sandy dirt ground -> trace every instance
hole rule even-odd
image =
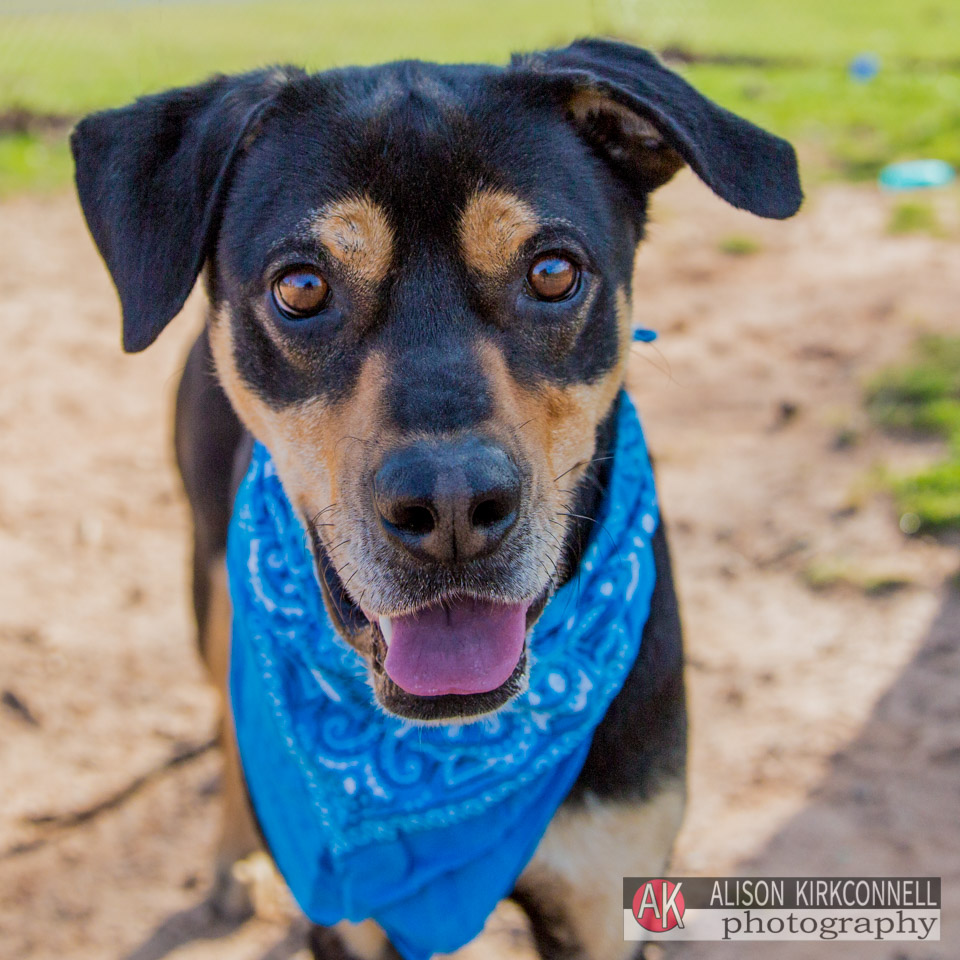
[[[869,187],[829,186],[814,192],[800,216],[786,223],[762,223],[726,207],[686,174],[657,198],[648,242],[638,260],[635,295],[638,320],[661,331],[657,345],[637,347],[630,378],[658,464],[661,495],[672,538],[687,634],[691,724],[690,803],[673,872],[944,876],[944,941],[938,944],[690,946],[679,957],[954,958],[960,893],[960,593],[948,583],[960,564],[956,544],[903,536],[888,498],[870,485],[877,463],[903,467],[936,454],[934,445],[887,438],[870,429],[860,406],[863,379],[901,356],[920,331],[960,329],[960,195],[938,198],[954,239],[886,234],[890,202]],[[303,955],[302,927],[266,917],[235,927],[216,923],[203,905],[216,834],[219,757],[211,745],[217,707],[196,655],[188,612],[186,513],[170,456],[171,408],[177,373],[201,314],[197,298],[152,350],[132,358],[121,355],[116,299],[71,195],[48,199],[14,199],[0,205],[0,777],[0,957],[21,960],[282,960]],[[470,951],[480,958],[524,951],[524,931],[505,913]],[[856,579],[893,576],[903,587],[874,595],[851,583],[813,590],[809,570],[840,564]],[[760,249],[736,257],[719,249],[730,235],[750,235]]]

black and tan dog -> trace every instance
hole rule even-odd
[[[330,615],[339,631],[367,660],[376,698],[389,713],[426,721],[461,720],[498,710],[523,688],[525,655],[505,661],[492,625],[488,649],[441,663],[423,684],[398,685],[384,670],[386,643],[410,615],[468,595],[524,609],[529,628],[556,587],[574,573],[604,489],[616,398],[623,382],[631,332],[633,255],[643,235],[648,194],[686,164],[724,200],[765,217],[790,217],[802,200],[791,146],[706,100],[646,52],[614,42],[582,41],[562,50],[517,57],[507,68],[406,63],[309,75],[288,67],[217,79],[86,118],[72,136],[79,193],[92,233],[122,297],[125,349],[144,350],[178,312],[203,269],[210,303],[208,324],[190,353],[177,401],[177,454],[195,520],[194,595],[202,651],[220,684],[226,672],[229,608],[222,563],[233,491],[249,457],[251,435],[264,442],[274,457],[289,498],[309,529]],[[621,875],[654,875],[663,869],[681,818],[684,793],[685,723],[680,628],[663,524],[655,537],[656,589],[638,660],[594,737],[587,763],[514,890],[545,956],[617,958],[632,952],[622,940]],[[229,867],[256,843],[235,758],[228,745],[227,825],[221,852],[222,903],[230,905]],[[338,944],[368,960],[390,949],[375,930],[348,928]],[[334,950],[332,933],[315,940]]]

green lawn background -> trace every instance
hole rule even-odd
[[[65,122],[91,110],[124,103],[141,94],[199,80],[212,73],[236,71],[281,61],[316,68],[410,57],[448,61],[505,61],[511,52],[561,44],[583,34],[615,35],[658,50],[678,48],[692,60],[678,69],[715,100],[804,145],[810,175],[870,178],[887,161],[916,156],[938,156],[960,165],[960,2],[956,0],[794,0],[788,3],[759,0],[369,0],[202,0],[99,2],[72,0],[0,0],[0,115],[16,109],[65,118],[51,133],[34,126],[0,135],[0,193],[62,186],[70,176],[64,137]],[[880,57],[881,73],[870,83],[856,83],[847,74],[850,59],[863,51]]]

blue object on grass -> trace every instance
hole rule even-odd
[[[879,185],[888,190],[910,190],[944,186],[952,182],[956,175],[954,168],[947,162],[937,159],[924,159],[890,164],[882,169],[879,176]]]
[[[286,496],[270,453],[258,443],[235,502],[228,542],[227,576],[234,608],[229,689],[245,781],[269,848],[295,898],[310,919],[323,925],[374,918],[406,960],[427,960],[433,953],[454,951],[477,935],[499,900],[509,893],[583,766],[595,729],[633,666],[649,612],[655,577],[652,541],[659,519],[653,475],[637,413],[627,394],[620,394],[613,464],[604,501],[576,576],[555,592],[529,636],[529,687],[495,716],[464,725],[422,726],[385,714],[374,700],[362,657],[337,634],[325,611],[305,531]]]
[[[852,60],[848,68],[849,74],[853,80],[863,83],[868,82],[876,77],[880,70],[881,63],[879,58],[876,54],[870,53],[861,53]]]

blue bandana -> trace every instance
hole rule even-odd
[[[495,715],[467,725],[424,726],[387,715],[375,704],[363,659],[336,634],[325,610],[303,528],[287,500],[267,449],[258,444],[237,497],[229,535],[227,565],[234,613],[230,681],[233,714],[242,764],[253,806],[277,866],[307,917],[321,925],[374,918],[407,960],[455,950],[477,935],[499,900],[508,895],[582,767],[595,730],[636,659],[655,581],[651,538],[659,521],[653,476],[636,410],[626,394],[621,395],[610,485],[577,574],[551,598],[528,639],[529,689]]]

